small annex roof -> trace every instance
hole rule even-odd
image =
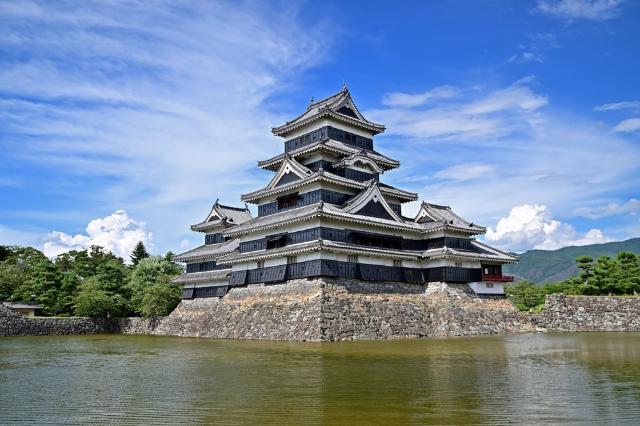
[[[0,301],[0,305],[6,306],[7,308],[16,309],[31,309],[38,310],[43,308],[43,306],[35,304],[31,304],[27,302],[14,302]]]
[[[239,241],[235,240],[230,240],[222,243],[206,245],[203,245],[188,251],[174,256],[173,260],[177,262],[181,262],[210,259],[215,259],[234,251],[239,247]]]
[[[329,117],[353,125],[363,128],[374,134],[382,133],[385,129],[384,125],[371,122],[362,115],[356,106],[346,85],[345,84],[340,92],[316,102],[311,102],[304,113],[280,126],[272,128],[272,133],[277,136],[285,136],[293,130],[323,117]]]
[[[333,164],[333,167],[340,168],[357,166],[368,168],[373,172],[378,173],[383,173],[384,169],[377,164],[375,160],[368,155],[367,151],[363,149],[360,152],[352,154]]]
[[[502,264],[509,263],[515,263],[519,260],[517,257],[506,253],[482,243],[472,240],[471,245],[472,243],[473,250],[463,250],[447,247],[436,248],[423,251],[422,256],[427,259],[453,258],[463,260],[472,260]]]
[[[219,270],[209,271],[204,272],[184,273],[172,279],[172,283],[184,285],[189,284],[195,284],[203,282],[222,281],[227,280],[231,272],[231,269],[223,269]]]
[[[208,230],[218,227],[225,227],[237,225],[245,222],[253,218],[248,208],[248,207],[241,208],[223,205],[219,203],[219,200],[216,200],[207,216],[206,215],[205,220],[197,224],[191,225],[191,229],[194,231],[205,232]]]
[[[311,174],[304,178],[293,181],[283,185],[277,186],[271,188],[267,187],[241,196],[242,201],[247,202],[256,202],[265,197],[290,191],[308,184],[316,182],[325,182],[360,190],[368,187],[369,182],[362,182],[340,176],[330,172],[321,169]],[[414,201],[418,198],[417,194],[399,189],[386,185],[381,185],[381,191],[384,195],[393,196],[399,199],[407,201]]]
[[[426,227],[432,226],[440,224],[445,224],[452,228],[456,228],[465,231],[473,233],[484,233],[487,229],[468,221],[467,221],[452,211],[451,207],[424,202],[423,202],[419,211],[414,220],[416,222],[422,224]]]
[[[368,187],[350,199],[341,207],[342,211],[346,213],[357,214],[382,218],[388,218],[399,222],[404,223],[403,219],[391,208],[380,191],[380,187],[377,181],[371,180]]]

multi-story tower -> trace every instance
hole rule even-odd
[[[250,219],[247,210],[233,226],[214,228],[220,233],[220,248],[210,249],[205,245],[175,258],[192,262],[203,259],[200,254],[216,252],[215,268],[231,267],[228,281],[207,281],[208,291],[200,290],[202,294],[221,296],[232,286],[277,283],[292,279],[321,276],[348,278],[369,281],[466,283],[479,295],[503,296],[503,283],[512,279],[501,274],[501,264],[518,261],[515,257],[477,241],[472,237],[484,233],[486,229],[458,216],[449,207],[423,202],[415,218],[404,217],[401,204],[417,200],[417,194],[381,183],[381,175],[400,166],[399,162],[376,152],[373,137],[383,132],[386,127],[366,120],[354,103],[346,86],[340,92],[323,100],[311,103],[303,114],[281,126],[272,129],[273,134],[284,138],[284,153],[258,163],[259,167],[276,172],[270,182],[263,188],[242,196],[243,202],[257,204],[258,216]],[[201,293],[189,291],[192,275],[187,264],[187,272],[176,282],[185,283],[185,299]],[[193,225],[193,230],[204,230],[205,226]],[[207,232],[213,232],[213,227],[206,226]]]

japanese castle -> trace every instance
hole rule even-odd
[[[447,206],[423,202],[416,217],[403,216],[402,204],[418,200],[417,194],[381,183],[381,175],[400,166],[400,162],[376,151],[373,137],[385,131],[385,126],[367,120],[358,110],[346,86],[339,92],[323,100],[311,103],[301,115],[272,130],[273,134],[284,139],[284,153],[257,163],[259,167],[274,172],[266,187],[241,196],[245,208],[222,205],[217,200],[202,222],[191,226],[192,231],[204,233],[204,245],[176,256],[174,260],[186,263],[186,272],[175,279],[175,283],[183,286],[183,299],[225,296],[232,287],[277,284],[290,280],[318,277],[335,277],[373,282],[396,282],[426,284],[434,282],[465,284],[479,296],[503,297],[503,284],[513,279],[502,274],[502,264],[516,262],[517,258],[478,241],[474,237],[485,233],[485,228],[464,219]],[[252,216],[245,203],[257,204],[257,218]]]

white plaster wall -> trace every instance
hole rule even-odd
[[[469,286],[478,294],[504,295],[504,284],[502,283],[473,282],[475,283],[469,283]],[[493,284],[493,288],[488,287],[487,284]]]

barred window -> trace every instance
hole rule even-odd
[[[403,261],[401,260],[394,260],[393,262],[393,266],[396,267],[402,267],[403,265]]]
[[[297,263],[297,256],[287,256],[287,264],[293,264]]]
[[[257,268],[259,269],[264,268],[265,262],[262,260],[261,260],[257,262]]]
[[[348,255],[348,262],[351,263],[358,263],[359,259],[358,260],[358,255]]]

